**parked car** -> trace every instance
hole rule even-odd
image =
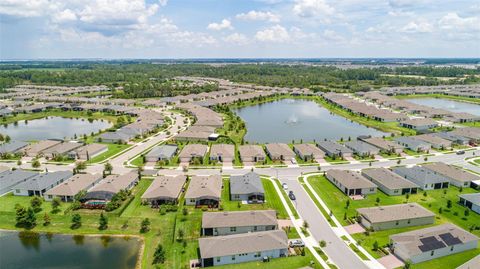
[[[294,191],[290,191],[288,195],[291,200],[295,200],[296,198],[293,192]]]
[[[288,190],[288,185],[286,183],[282,183],[282,187],[284,190]]]
[[[291,158],[291,163],[293,164],[297,164],[297,162],[295,158]]]
[[[299,239],[294,239],[296,240],[291,240],[289,243],[289,247],[304,247],[305,245],[303,241]]]
[[[457,155],[461,155],[465,154],[465,151],[461,150],[456,152]]]

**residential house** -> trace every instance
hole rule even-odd
[[[248,211],[234,211],[212,212],[204,212],[202,218],[202,235],[207,236],[221,236],[234,234],[255,232],[275,230],[278,229],[278,223],[275,210],[252,210]]]
[[[415,264],[422,262],[439,258],[445,256],[458,253],[477,248],[479,238],[453,224],[448,223],[446,224],[440,225],[393,235],[390,236],[391,248],[392,252],[398,257],[404,261],[409,261]]]
[[[235,158],[235,146],[230,144],[213,144],[210,149],[210,154],[209,156],[210,160],[222,162],[227,163],[233,162]]]
[[[437,122],[429,118],[418,118],[414,119],[410,119],[403,121],[400,122],[400,126],[418,131],[426,131],[430,129],[434,128],[438,126]]]
[[[406,148],[416,152],[425,152],[431,149],[431,145],[423,140],[417,139],[415,137],[411,137],[401,136],[402,137],[397,137],[393,139],[396,142]]]
[[[3,156],[7,155],[8,154],[15,154],[19,153],[23,154],[22,149],[23,149],[29,145],[29,143],[21,141],[11,141],[11,142],[0,144],[0,155]]]
[[[185,195],[185,201],[186,205],[204,206],[213,207],[218,207],[220,201],[223,184],[222,179],[220,175],[213,175],[209,176],[193,176],[190,181],[189,186]]]
[[[357,140],[359,141],[352,141],[346,142],[344,143],[345,147],[349,148],[350,149],[358,156],[365,157],[379,154],[380,150],[376,147],[362,141]]]
[[[437,173],[449,179],[450,180],[450,184],[454,185],[458,187],[470,187],[472,181],[480,180],[480,176],[466,171],[460,168],[456,167],[452,165],[448,165],[442,162],[436,162],[432,163],[423,164],[422,167],[430,170],[435,173]]]
[[[358,173],[350,170],[345,170],[331,169],[326,172],[326,178],[336,186],[344,193],[348,196],[363,195],[371,194],[376,193],[377,187],[376,185],[362,176]]]
[[[56,145],[47,149],[42,152],[45,157],[48,158],[54,158],[58,156],[64,156],[68,157],[70,152],[72,152],[76,149],[82,147],[82,143],[72,142],[65,142]],[[75,155],[70,154],[70,158],[71,157]]]
[[[86,196],[82,200],[83,203],[88,206],[103,206],[110,201],[114,195],[123,190],[131,190],[137,183],[139,179],[138,173],[135,171],[134,171],[121,175],[109,175],[100,182],[90,189],[87,192]]]
[[[17,184],[24,182],[33,177],[37,175],[38,175],[38,173],[30,171],[17,169],[18,170],[6,170],[1,172],[0,175],[0,196],[1,196],[13,190]]]
[[[339,158],[352,157],[354,152],[350,149],[338,143],[331,141],[319,141],[321,142],[317,142],[317,146],[328,156],[332,158]]]
[[[313,161],[318,160],[324,158],[325,154],[325,153],[316,146],[314,144],[310,144],[306,143],[307,144],[295,144],[293,147],[294,152],[303,160],[306,161]]]
[[[435,135],[436,134],[424,134],[420,135],[414,136],[415,139],[421,140],[431,144],[432,148],[439,149],[447,149],[451,148],[453,143],[451,141],[447,140]]]
[[[74,196],[83,191],[85,191],[91,188],[103,179],[101,174],[76,174],[64,182],[50,189],[44,194],[45,200],[50,201],[56,197],[60,198],[64,202],[70,202],[74,201]]]
[[[108,151],[108,146],[104,144],[92,143],[93,144],[88,144],[76,149],[72,152],[71,151],[70,156],[76,158],[80,160],[89,160],[99,155]]]
[[[43,140],[36,143],[31,144],[28,146],[22,149],[28,157],[36,157],[41,154],[44,150],[62,143],[62,141],[60,140]]]
[[[399,154],[403,152],[404,147],[392,141],[389,141],[382,138],[376,137],[359,137],[358,139],[369,144],[374,146],[380,149],[380,152],[383,152],[388,154],[392,153]]]
[[[265,193],[262,182],[259,175],[253,172],[249,172],[245,174],[237,176],[230,176],[230,200],[237,201],[246,201],[250,203],[263,203],[265,199]]]
[[[418,186],[414,183],[394,173],[390,170],[385,168],[372,168],[362,170],[362,175],[366,178],[371,181],[376,185],[385,193],[392,196],[399,195],[403,195],[409,193],[413,194],[417,193]]]
[[[190,162],[196,159],[202,162],[206,154],[208,149],[207,145],[197,144],[186,144],[182,150],[179,155],[179,158],[181,162]]]
[[[49,172],[38,174],[16,185],[14,191],[14,195],[21,196],[44,196],[45,192],[49,190],[63,182],[72,176],[74,174],[70,171],[59,171],[55,172]]]
[[[293,158],[295,158],[295,154],[292,150],[287,144],[281,143],[270,143],[265,145],[265,149],[269,157],[274,161],[279,160],[283,161],[290,160]]]
[[[262,261],[265,257],[272,258],[284,257],[288,255],[288,239],[284,230],[275,230],[253,233],[248,233],[224,236],[201,238],[199,240],[199,246],[201,266],[206,267],[229,264],[234,264],[253,261]]]
[[[470,209],[475,212],[479,214],[480,214],[480,193],[472,193],[468,194],[460,194],[459,196],[460,200],[459,203]]]
[[[450,180],[444,176],[430,170],[426,168],[419,166],[415,166],[411,168],[403,167],[394,167],[392,171],[404,178],[409,180],[419,186],[423,190],[427,190],[448,188]]]
[[[147,162],[168,161],[169,161],[177,154],[178,150],[178,146],[174,144],[165,144],[167,145],[162,145],[154,147],[150,152],[145,155],[145,161]]]
[[[142,196],[142,200],[147,202],[154,206],[165,204],[176,204],[181,193],[187,180],[186,176],[182,175],[176,176],[159,176],[155,178],[149,187]]]
[[[362,208],[356,209],[361,219],[361,224],[368,229],[372,229],[375,231],[407,227],[434,224],[435,218],[435,214],[416,203],[409,203],[405,204],[399,204],[393,205]]]
[[[240,144],[239,149],[240,158],[242,162],[250,162],[254,163],[261,162],[265,161],[266,155],[262,147],[258,145],[241,145]]]

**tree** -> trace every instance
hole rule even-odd
[[[33,209],[29,207],[27,210],[26,217],[24,222],[24,226],[28,228],[32,228],[36,226],[36,217],[35,213]]]
[[[379,249],[379,245],[377,241],[376,240],[373,244],[373,250],[376,251]]]
[[[61,202],[60,198],[56,197],[52,200],[51,204],[52,208],[52,213],[56,213],[59,212],[59,208],[61,204]]]
[[[111,174],[113,169],[113,166],[108,162],[106,163],[105,163],[104,167],[104,171],[108,173],[109,174]]]
[[[100,214],[99,223],[99,228],[97,229],[101,230],[104,230],[108,228],[108,218],[102,213]]]
[[[27,215],[27,211],[26,208],[18,204],[15,206],[16,214],[16,226],[20,226],[19,227],[23,226]]]
[[[307,221],[304,221],[303,224],[303,228],[307,229],[308,227],[309,229],[309,225]]]
[[[425,190],[423,193],[424,198],[425,197],[427,197],[427,192]]]
[[[149,231],[150,229],[150,220],[147,218],[145,218],[141,223],[140,233],[145,233]]]
[[[376,203],[379,204],[380,202],[380,198],[378,196],[376,199]]]
[[[50,225],[51,224],[51,220],[48,214],[46,213],[45,212],[43,219],[44,220],[43,225],[46,226]]]
[[[410,195],[408,192],[405,197],[406,197],[406,201],[408,202]]]
[[[412,264],[411,260],[407,260],[404,264],[404,267],[402,268],[406,269],[410,269]]]
[[[6,135],[5,138],[5,142],[8,143],[12,140],[11,139],[10,136]]]
[[[326,246],[326,241],[325,240],[321,240],[319,243],[320,247],[322,247],[322,248]]]
[[[76,213],[72,215],[72,219],[71,220],[72,224],[71,225],[71,229],[77,229],[81,227],[82,223],[82,219],[80,215],[81,214]]]
[[[33,168],[39,168],[41,165],[38,159],[34,159],[32,162],[32,164],[31,164]]]
[[[452,206],[452,201],[451,200],[447,200],[447,208],[449,208],[449,210]]]
[[[163,249],[163,245],[160,243],[159,243],[154,253],[154,258],[152,264],[156,264],[161,263],[162,265],[165,261],[165,250]]]
[[[42,202],[43,202],[41,198],[37,196],[34,196],[30,201],[31,208],[36,212],[40,212],[42,210],[41,208]]]
[[[344,208],[348,209],[350,204],[350,200],[347,200],[346,203],[346,207]]]
[[[78,171],[85,170],[87,167],[86,162],[82,161],[80,161],[76,163],[75,169]]]

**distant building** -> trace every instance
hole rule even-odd
[[[392,141],[389,141],[382,138],[376,137],[366,137],[368,138],[359,137],[359,141],[360,140],[376,147],[380,149],[380,152],[388,153],[392,153],[399,154],[403,152],[404,147]]]
[[[142,200],[149,202],[152,206],[156,206],[164,204],[176,204],[186,182],[186,176],[182,175],[172,177],[170,176],[159,176],[154,179],[152,183],[142,196]]]
[[[435,162],[433,163],[429,163],[421,165],[423,167],[435,173],[437,173],[449,179],[450,180],[450,184],[454,185],[458,187],[469,187],[473,181],[480,180],[480,176],[466,171],[460,168],[456,167],[452,165],[448,165],[442,162]]]
[[[480,214],[480,193],[472,193],[470,194],[460,194],[459,196],[460,200],[459,203],[470,209],[478,214]]]
[[[370,169],[366,169],[362,170],[362,175],[366,178],[371,181],[379,187],[382,191],[388,195],[403,195],[409,193],[413,194],[417,193],[418,186],[414,183],[394,173],[390,170],[385,168],[374,168]]]
[[[18,170],[7,170],[0,173],[0,196],[5,194],[13,190],[17,184],[24,182],[33,177],[37,175],[38,175],[38,173],[30,171],[17,169]]]
[[[165,161],[163,160],[169,161],[177,154],[178,150],[178,146],[173,144],[165,144],[167,145],[162,145],[154,147],[150,152],[145,155],[145,160],[146,162],[150,162]]]
[[[221,162],[233,162],[235,158],[235,146],[230,144],[213,144],[210,149],[210,160],[213,160]]]
[[[438,126],[437,122],[431,119],[427,118],[418,118],[416,119],[410,119],[403,121],[400,122],[400,125],[403,127],[416,130],[417,131],[426,131],[426,130],[434,128]]]
[[[394,167],[392,172],[394,172],[402,177],[409,180],[419,186],[423,190],[427,190],[448,188],[450,181],[449,179],[442,175],[441,175],[423,167],[415,166],[411,168],[403,167]]]
[[[67,180],[51,189],[46,192],[44,196],[46,201],[51,201],[56,197],[60,198],[64,202],[70,202],[74,201],[74,196],[80,192],[89,189],[102,180],[102,176],[99,174],[96,175],[92,174],[76,174]]]
[[[275,161],[276,160],[281,160],[283,161],[290,160],[293,158],[295,158],[295,154],[291,148],[286,144],[282,143],[271,143],[265,145],[265,149],[270,158]]]
[[[353,153],[354,152],[350,149],[338,143],[331,141],[319,141],[321,142],[317,142],[317,146],[328,156],[334,158],[339,157],[337,158],[352,157]]]
[[[122,190],[130,190],[138,183],[139,177],[137,172],[133,171],[122,175],[110,175],[108,176],[89,190],[84,198],[82,198],[82,202],[87,205],[97,205],[101,206],[104,205],[111,200],[113,196]]]
[[[336,186],[344,193],[348,196],[363,195],[371,194],[376,193],[377,187],[376,185],[359,174],[359,173],[347,170],[330,169],[326,173],[326,178]]]
[[[300,158],[305,161],[313,161],[324,158],[325,154],[322,150],[319,149],[316,145],[312,144],[294,144],[293,148],[295,152],[299,157]]]
[[[345,147],[346,147],[350,149],[357,155],[363,157],[380,154],[379,153],[380,150],[376,147],[362,141],[349,141],[351,142],[346,142],[344,143]]]
[[[266,155],[262,147],[258,145],[240,145],[239,147],[240,159],[244,162],[250,162],[254,163],[261,162],[265,161]]]
[[[56,172],[50,172],[38,174],[33,177],[28,178],[25,182],[20,183],[15,186],[14,195],[21,196],[44,196],[45,192],[49,190],[70,178],[74,174],[69,171],[58,171]]]
[[[208,149],[207,145],[197,144],[186,144],[180,153],[179,156],[181,162],[190,162],[194,160],[194,159],[198,159],[201,163],[206,154]]]

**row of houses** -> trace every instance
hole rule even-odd
[[[38,142],[30,144],[22,141],[12,141],[8,143],[4,143],[0,145],[0,155],[3,156],[9,154],[33,157],[42,156],[51,159],[59,156],[63,156],[71,159],[88,160],[105,152],[108,150],[108,146],[104,144],[93,143],[91,144],[86,144],[75,142],[71,142],[59,140],[42,140]]]
[[[455,225],[449,223],[391,235],[389,236],[390,242],[389,246],[392,253],[404,261],[408,261],[414,264],[470,250],[477,249],[479,238],[471,233]],[[405,204],[400,204],[356,209],[360,220],[360,224],[369,229],[377,231],[427,225],[432,225],[435,221],[435,214],[416,203],[409,203]]]
[[[428,190],[448,188],[450,184],[459,187],[470,187],[472,183],[480,181],[480,176],[466,171],[460,168],[440,162],[436,162],[410,167],[394,167],[390,170],[385,168],[370,168],[362,170],[361,173],[348,170],[331,169],[326,172],[326,178],[340,189],[344,193],[349,196],[366,195],[375,193],[378,188],[388,195],[395,195],[414,194],[418,192],[418,189],[424,190]]]
[[[278,229],[278,222],[275,210],[260,210],[256,211],[208,212],[203,213],[202,220],[202,229],[201,234],[204,236],[199,239],[200,266],[206,267],[254,261],[261,261],[266,259],[283,257],[288,256],[288,239],[285,231]]]

